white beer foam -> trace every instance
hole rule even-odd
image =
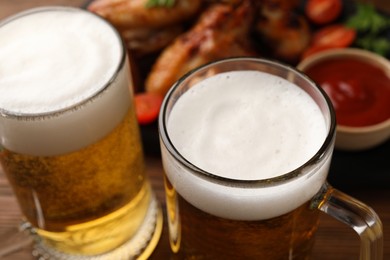
[[[249,71],[218,74],[199,83],[180,98],[175,105],[168,119],[167,130],[173,144],[184,157],[198,167],[213,174],[233,179],[251,180],[272,178],[294,170],[310,159],[320,148],[327,134],[327,129],[324,118],[319,108],[309,95],[298,87],[282,78],[260,72]],[[163,150],[164,166],[168,177],[180,194],[192,204],[209,213],[226,218],[247,220],[264,219],[287,213],[310,199],[320,188],[326,177],[330,160],[325,160],[319,169],[315,169],[319,174],[304,176],[290,183],[262,189],[243,189],[223,186],[208,182],[190,173],[173,160],[167,152]]]
[[[16,152],[38,155],[52,155],[66,153],[83,147],[99,139],[105,135],[122,120],[129,107],[128,88],[129,73],[126,68],[120,72],[113,86],[92,101],[72,111],[61,113],[56,112],[71,108],[102,91],[118,69],[124,55],[120,38],[110,25],[96,16],[88,12],[72,8],[53,7],[52,9],[38,9],[20,14],[18,19],[9,19],[0,24],[0,110],[7,114],[28,116],[51,113],[57,115],[44,117],[38,120],[29,118],[29,120],[6,116],[0,118],[0,139],[3,146]]]

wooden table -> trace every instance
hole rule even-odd
[[[11,190],[0,168],[0,259],[10,260],[29,259],[33,259],[31,252],[31,243],[22,235],[18,234],[18,224],[20,220],[20,212]],[[317,234],[317,239],[314,248],[313,255],[313,259],[330,259],[335,260],[340,259],[344,260],[353,259],[358,259],[359,247],[359,243],[358,236],[348,227],[321,213],[321,224]],[[347,189],[349,194],[369,205],[377,212],[381,219],[384,227],[384,259],[390,259],[390,182],[382,183],[376,188],[365,188],[364,185],[358,187],[348,186],[348,182],[339,182],[340,186],[335,188]],[[25,9],[38,6],[47,5],[57,5],[80,6],[85,2],[82,0],[0,0],[0,19]],[[151,179],[154,189],[163,208],[165,211],[164,190],[162,176],[163,172],[160,157],[155,154],[148,154],[146,157],[147,171]],[[165,221],[161,239],[156,249],[150,259],[169,259],[170,257],[167,226]],[[390,13],[390,2],[386,0],[373,1],[384,10]],[[5,256],[1,257],[1,248],[6,245],[14,245],[16,249]],[[382,150],[378,154],[382,157],[377,160],[383,160],[390,157],[388,153],[384,154]],[[343,154],[335,153],[335,159],[343,160]],[[390,176],[390,163],[385,169],[386,173]],[[369,163],[375,164],[375,159]],[[19,244],[20,241],[24,241],[24,244]],[[386,147],[383,151],[389,151]],[[363,176],[356,176],[357,179]],[[370,168],[370,164],[366,167]]]
[[[321,213],[321,221],[313,251],[313,259],[335,260],[339,259],[341,260],[358,259],[359,245],[358,236],[347,226]],[[10,189],[3,176],[0,172],[0,248],[6,244],[17,244],[24,236],[16,235],[18,226],[20,219],[20,211]],[[384,242],[384,259],[390,259],[390,206],[389,202],[390,194],[390,189],[386,190],[361,190],[349,191],[349,194],[370,205],[378,214],[381,218],[384,228],[385,241]],[[158,198],[165,211],[164,190],[162,179],[162,167],[160,158],[152,156],[148,156],[146,161],[147,165],[147,170]],[[164,218],[164,226],[162,236],[158,245],[151,258],[152,259],[170,259],[167,225]],[[31,255],[31,244],[27,243],[16,251],[0,259],[9,260],[23,260],[34,259]]]

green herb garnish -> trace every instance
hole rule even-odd
[[[146,4],[147,9],[148,8],[157,7],[173,7],[175,4],[175,0],[149,0]]]
[[[372,51],[383,56],[386,56],[389,52],[390,54],[390,44],[389,39],[384,37],[379,37],[365,36],[356,40],[356,45],[364,49]]]
[[[356,30],[358,34],[357,41],[356,39],[355,43],[358,47],[372,51],[381,55],[385,56],[390,53],[390,40],[382,35],[385,31],[390,29],[390,18],[381,14],[376,11],[375,7],[371,4],[357,3],[357,9],[356,13],[347,19],[346,25]]]

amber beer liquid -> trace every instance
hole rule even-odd
[[[310,91],[307,86],[302,88],[280,76],[267,72],[268,64],[259,71],[251,67],[255,62],[243,62],[230,71],[228,63],[226,72],[220,72],[224,64],[202,68],[177,83],[167,95],[160,117],[160,125],[163,163],[165,171],[165,183],[171,251],[179,259],[308,259],[318,224],[319,211],[311,208],[311,200],[320,189],[326,178],[330,161],[330,153],[326,154],[319,160],[312,160],[323,144],[329,128],[329,122],[323,114],[324,106],[317,104],[315,91]],[[245,63],[250,64],[246,70]]]
[[[25,218],[31,225],[39,240],[38,250],[54,258],[63,257],[70,259],[76,256],[103,255],[109,258],[147,256],[154,249],[161,232],[161,214],[146,177],[140,136],[131,99],[129,68],[125,50],[117,33],[105,21],[87,12],[75,8],[37,8],[0,23],[0,58],[5,67],[1,67],[0,92],[0,138],[1,142],[0,161],[6,175],[15,193]]]

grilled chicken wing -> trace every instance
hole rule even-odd
[[[202,9],[202,0],[176,0],[174,6],[170,7],[147,7],[148,0],[95,0],[88,6],[88,10],[101,16],[113,24],[120,33],[131,53],[138,57],[157,52],[164,48],[169,44],[180,34],[184,31],[183,22],[193,18]]]
[[[219,3],[213,4],[206,9],[192,29],[178,37],[173,43],[164,50],[155,63],[145,82],[146,91],[164,95],[176,80],[190,70],[196,67],[211,61],[227,57],[256,55],[250,45],[250,30],[253,20],[253,7],[250,0],[243,0],[237,5]]]
[[[291,63],[296,62],[310,42],[310,29],[307,21],[304,17],[299,15],[294,12],[294,9],[299,2],[295,0],[262,0],[259,4],[256,26],[256,30],[262,40],[271,51],[271,56]]]
[[[148,0],[95,0],[88,6],[88,10],[98,14],[109,21],[118,28],[159,28],[171,25],[182,21],[194,16],[200,9],[202,4],[202,0],[176,0],[174,7],[154,7],[148,8],[147,5]]]

